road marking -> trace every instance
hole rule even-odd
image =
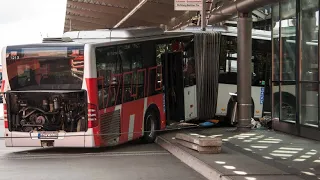
[[[0,159],[10,159],[14,160],[23,159],[59,159],[64,158],[62,159],[69,158],[89,157],[110,157],[129,156],[146,156],[165,155],[170,155],[170,153],[165,151],[132,151],[128,152],[113,152],[93,153],[89,153],[69,154],[65,154],[61,153],[53,154],[54,153],[48,154],[17,154],[11,155],[13,154],[7,154],[4,156],[0,156]]]

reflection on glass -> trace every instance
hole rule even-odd
[[[296,0],[291,0],[287,1],[283,2],[285,3],[281,3],[281,23],[280,21],[281,28],[282,50],[282,59],[280,64],[282,65],[282,80],[285,81],[291,80],[295,80],[296,64],[296,15],[295,10],[296,4]]]
[[[318,58],[318,44],[319,10],[319,1],[311,0],[301,0],[301,19],[300,17],[302,25],[301,28],[301,49],[302,47],[301,54],[301,80],[310,82],[301,84],[301,103],[300,107],[301,112],[301,116],[300,120],[302,124],[310,126],[318,126],[318,100],[319,86],[317,81],[319,81]]]
[[[301,124],[313,126],[318,126],[318,83],[303,83],[301,87],[301,116],[300,121],[301,119]]]
[[[302,49],[301,54],[302,52],[301,66],[302,70],[301,75],[301,80],[310,81],[318,81],[318,29],[319,13],[318,9],[319,5],[318,6],[318,1],[302,0],[301,1],[301,23],[304,23],[301,27],[301,32],[302,30],[301,37],[302,38],[301,45]]]
[[[296,95],[295,97],[296,91],[295,92],[296,88],[295,82],[282,82],[281,85],[280,90],[281,88],[281,93],[280,100],[281,104],[279,104],[280,110],[280,120],[295,123],[296,121]]]
[[[280,29],[279,23],[280,19],[279,14],[279,5],[278,3],[273,6],[272,15],[272,24],[274,25],[272,34],[273,34],[273,71],[273,81],[279,81],[280,79],[280,58],[279,54],[280,50],[279,45],[280,47],[279,34],[279,27]]]
[[[280,102],[279,87],[279,83],[274,83],[272,84],[273,92],[273,105],[272,103],[273,110],[272,115],[273,113],[273,118],[279,119],[280,117]]]

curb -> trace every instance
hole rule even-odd
[[[156,140],[156,143],[168,151],[177,158],[194,170],[209,180],[231,180],[231,179],[225,176],[220,172],[214,169],[210,166],[204,162],[175,145],[164,138],[160,136],[158,136]]]

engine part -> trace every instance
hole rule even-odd
[[[53,112],[54,107],[53,103],[50,103],[49,106],[50,106],[50,110],[48,111]]]
[[[41,123],[41,125],[45,124],[45,117],[44,117],[40,115],[40,116],[37,117],[35,123],[40,125]]]
[[[44,99],[42,105],[43,109],[46,111],[49,109],[48,104],[49,106],[48,101],[47,99]]]
[[[85,91],[71,92],[70,91],[66,92],[60,91],[62,92],[22,92],[16,91],[8,93],[9,99],[7,106],[8,106],[8,120],[10,123],[9,130],[14,131],[29,132],[33,130],[46,131],[56,131],[63,130],[69,132],[75,132],[80,130],[77,127],[78,121],[82,120],[84,128],[87,121],[86,112],[86,104],[87,100]],[[82,128],[81,131],[86,130]]]
[[[58,110],[60,108],[58,98],[55,98],[53,102],[54,102],[54,110]]]
[[[26,120],[24,119],[20,121],[20,125],[22,126],[26,125]]]
[[[33,127],[29,126],[23,128],[24,130],[22,131],[26,132],[29,132],[33,130]]]

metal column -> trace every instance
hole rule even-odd
[[[238,130],[246,130],[250,129],[251,125],[252,110],[251,91],[251,82],[252,82],[251,78],[252,74],[251,69],[252,45],[252,13],[242,13],[238,12],[238,27],[237,52],[238,56],[237,65],[237,90],[238,112]]]
[[[207,16],[206,11],[206,0],[202,0],[202,4],[201,19],[201,29],[202,31],[206,31],[206,24],[207,26],[206,21],[207,23],[206,16]]]

